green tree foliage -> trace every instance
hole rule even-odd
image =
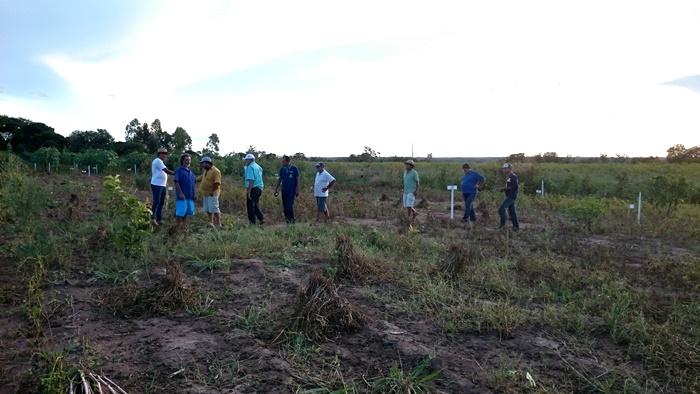
[[[125,128],[125,140],[128,141],[133,141],[138,133],[138,129],[140,128],[140,124],[139,119],[135,118],[127,124]]]
[[[32,160],[39,165],[46,167],[51,163],[51,165],[56,166],[60,161],[61,156],[61,152],[57,148],[53,147],[43,147],[38,149],[34,152],[32,156]]]
[[[666,209],[666,214],[670,215],[677,207],[681,203],[690,195],[691,190],[691,186],[684,177],[668,177],[663,175],[659,175],[651,179],[647,189],[649,195],[655,206]]]
[[[113,148],[116,153],[121,156],[134,152],[141,153],[146,153],[147,147],[145,144],[133,141],[129,141],[123,142],[118,141],[113,144]]]
[[[175,130],[172,135],[173,146],[172,147],[174,151],[179,153],[191,150],[192,148],[192,139],[184,128],[178,126]]]
[[[163,130],[159,119],[156,119],[152,122],[150,130],[152,134],[152,138],[157,141],[157,149],[161,147],[165,148],[169,150],[173,150],[174,146],[173,141],[173,137],[168,132]]]
[[[101,149],[88,149],[80,154],[78,157],[78,163],[81,167],[92,166],[97,166],[99,171],[111,171],[117,168],[120,159],[114,151]]]
[[[667,150],[667,162],[700,162],[700,146],[696,146],[688,149],[687,150],[683,144],[678,144],[671,147]]]
[[[108,131],[104,129],[97,129],[97,131],[73,131],[67,139],[69,150],[73,152],[81,152],[88,149],[104,149],[110,147],[115,143],[114,139]]]
[[[216,133],[212,133],[209,137],[204,149],[203,152],[204,153],[212,155],[218,156],[219,152],[219,148],[220,140],[217,134]]]
[[[20,153],[25,152],[33,152],[42,147],[54,147],[60,149],[66,147],[66,138],[61,135],[54,132],[54,129],[44,124],[21,118],[14,118],[2,115],[0,118],[0,134],[5,145],[10,144],[14,152]]]
[[[365,145],[363,154],[358,155],[352,154],[348,157],[349,161],[361,162],[365,162],[376,161],[379,157],[381,153],[376,151],[370,147],[366,146]]]
[[[106,176],[104,180],[104,189],[101,199],[107,215],[107,222],[109,238],[115,249],[122,251],[127,257],[137,257],[143,253],[144,244],[149,228],[150,211],[147,206],[131,193],[122,188],[120,177],[116,176]]]
[[[506,159],[506,161],[512,163],[522,163],[526,161],[526,157],[524,153],[517,153],[509,155]]]

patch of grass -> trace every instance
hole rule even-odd
[[[67,392],[71,377],[77,373],[77,369],[71,366],[66,362],[64,354],[59,352],[40,352],[36,354],[38,361],[37,372],[39,379],[39,386],[40,392],[50,394],[63,394]]]
[[[431,368],[431,358],[425,358],[411,370],[405,370],[402,364],[392,366],[389,370],[386,376],[376,378],[371,381],[371,388],[372,392],[383,393],[428,393],[433,391],[430,386],[430,383],[438,379],[440,375],[440,371],[436,371]]]
[[[36,259],[33,264],[34,269],[32,274],[27,282],[27,293],[22,305],[22,308],[29,321],[28,335],[33,336],[40,336],[43,332],[43,327],[47,320],[47,316],[44,307],[44,297],[42,288],[44,285],[46,273],[42,259]]]
[[[216,270],[226,270],[230,269],[231,261],[227,259],[204,259],[196,257],[192,257],[185,263],[188,267],[194,270],[198,273],[202,273],[208,271],[212,273]]]
[[[269,317],[269,312],[268,305],[250,305],[244,309],[243,313],[236,318],[235,322],[235,326],[245,330],[250,333],[251,333],[261,326],[266,318]]]
[[[193,301],[189,304],[185,304],[185,310],[190,314],[194,316],[201,317],[210,316],[214,314],[213,304],[214,300],[207,294],[198,293]]]

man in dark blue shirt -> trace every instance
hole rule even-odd
[[[175,171],[174,176],[176,199],[176,215],[179,231],[183,232],[186,228],[186,217],[195,215],[195,207],[196,191],[195,193],[196,178],[190,167],[191,163],[191,157],[187,154],[183,154],[180,159],[180,167]]]
[[[277,185],[275,189],[275,196],[276,198],[279,194],[280,185],[282,188],[282,199],[285,218],[288,224],[295,224],[294,207],[295,198],[299,195],[300,185],[299,177],[300,175],[298,168],[291,164],[291,157],[284,155],[282,161],[282,166],[279,171],[279,177]]]
[[[478,191],[483,185],[486,179],[482,175],[472,169],[468,163],[466,163],[462,166],[464,173],[461,179],[461,188],[465,205],[464,210],[463,222],[469,222],[467,221],[476,222],[476,216],[474,208],[474,203],[478,193]]]
[[[499,229],[502,229],[505,225],[507,219],[506,212],[507,211],[512,223],[514,232],[519,230],[519,224],[515,207],[515,202],[517,198],[519,188],[518,177],[513,171],[511,163],[505,163],[502,167],[502,172],[507,176],[506,187],[501,190],[505,193],[505,198],[498,210],[500,221]]]

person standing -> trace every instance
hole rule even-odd
[[[403,205],[406,209],[409,222],[409,229],[413,229],[413,224],[416,218],[417,214],[415,207],[414,207],[420,182],[420,178],[418,173],[415,169],[415,163],[412,159],[405,162],[405,170],[403,176]]]
[[[174,175],[174,171],[168,169],[164,162],[167,160],[168,154],[168,150],[164,148],[160,148],[157,153],[157,157],[152,161],[151,166],[152,173],[151,182],[152,198],[152,223],[157,226],[162,224],[162,210],[165,203],[167,180],[167,175]]]
[[[221,215],[219,205],[219,200],[221,189],[222,176],[220,171],[215,165],[214,167],[211,157],[205,156],[200,161],[200,165],[204,173],[197,178],[201,183],[201,188],[203,199],[203,210],[208,216],[210,226],[219,228],[222,227],[221,222]]]
[[[255,225],[257,219],[260,225],[264,225],[264,217],[259,207],[259,202],[264,188],[263,175],[263,169],[255,161],[255,156],[249,152],[244,158],[245,164],[245,175],[244,179],[246,190],[246,204],[248,217],[250,224]]]
[[[279,194],[280,185],[282,188],[282,199],[284,214],[287,224],[295,224],[294,207],[295,199],[299,194],[300,186],[299,171],[297,167],[291,164],[291,159],[289,156],[285,155],[282,160],[282,166],[279,171],[278,181],[276,186],[274,194],[276,198]]]
[[[507,217],[506,216],[506,209],[507,211],[512,223],[514,232],[519,230],[519,224],[517,216],[515,204],[518,194],[519,187],[518,176],[513,172],[511,163],[506,163],[502,165],[501,171],[506,175],[506,186],[501,189],[505,194],[505,198],[500,206],[498,211],[500,218],[500,222],[499,229],[502,229],[505,225]]]
[[[476,215],[474,205],[479,189],[482,188],[486,178],[479,173],[471,169],[470,165],[468,163],[464,163],[462,167],[464,172],[464,174],[461,179],[461,189],[463,196],[465,206],[464,207],[464,214],[462,220],[464,222],[476,222]]]
[[[325,165],[323,162],[319,162],[314,166],[317,170],[314,183],[314,194],[316,198],[317,206],[316,222],[320,222],[322,214],[326,223],[329,221],[330,215],[327,203],[329,191],[335,184],[336,180],[329,172],[325,170]]]
[[[176,196],[176,216],[178,227],[178,231],[182,233],[186,230],[186,217],[195,215],[196,185],[196,178],[190,167],[191,163],[191,156],[188,154],[183,154],[180,158],[180,166],[175,172],[174,177]]]

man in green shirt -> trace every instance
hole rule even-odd
[[[420,180],[418,172],[415,169],[415,163],[412,159],[405,162],[405,171],[403,175],[403,205],[406,209],[409,222],[409,228],[412,229],[417,215],[417,211],[414,207]]]

